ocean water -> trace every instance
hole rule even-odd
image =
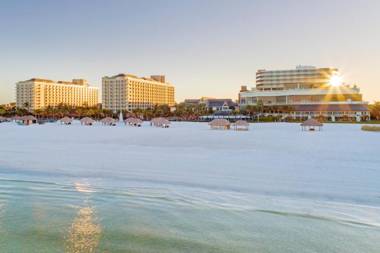
[[[27,252],[65,252],[69,253],[90,252],[255,252],[357,252],[380,253],[380,134],[360,131],[360,125],[338,124],[326,124],[322,132],[302,132],[297,124],[251,124],[249,132],[221,131],[209,130],[206,123],[174,123],[170,129],[153,128],[147,124],[140,128],[95,126],[86,127],[75,124],[71,126],[53,124],[25,127],[7,123],[0,125],[0,253]]]

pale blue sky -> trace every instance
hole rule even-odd
[[[206,96],[236,98],[240,85],[253,85],[256,69],[287,69],[299,65],[332,66],[340,68],[346,81],[359,84],[366,100],[380,100],[380,87],[378,75],[380,68],[380,1],[376,0],[358,1],[331,0],[305,1],[269,1],[175,0],[126,1],[120,0],[68,0],[64,1],[44,0],[1,0],[0,8],[0,103],[15,101],[14,87],[16,82],[34,77],[41,77],[56,80],[78,78],[85,78],[93,85],[101,87],[101,76],[126,72],[138,75],[163,74],[176,86],[176,100]]]

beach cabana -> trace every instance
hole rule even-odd
[[[7,122],[9,121],[9,119],[2,116],[0,116],[0,123]]]
[[[301,122],[301,127],[302,131],[313,131],[317,130],[320,131],[323,125],[323,124],[318,121],[319,120],[313,119],[309,119],[302,123]]]
[[[127,118],[125,121],[126,126],[127,124],[131,126],[140,127],[141,127],[141,126],[143,122],[142,120],[138,118],[130,117],[131,118]]]
[[[23,123],[20,121],[22,121],[22,117],[17,115],[13,117],[12,116],[12,120],[17,123],[21,123],[19,124]]]
[[[248,131],[249,129],[249,123],[247,121],[243,120],[239,120],[234,123],[233,124],[233,129],[237,131]]]
[[[101,121],[101,122],[103,125],[112,126],[116,126],[116,121],[115,119],[110,117],[105,117],[107,118],[103,118]]]
[[[35,124],[37,123],[37,119],[33,116],[31,115],[27,115],[29,116],[25,116],[21,117],[20,121],[19,122],[20,124],[25,125],[30,125]]]
[[[73,120],[72,119],[72,118],[65,116],[67,117],[65,117],[61,119],[60,118],[60,123],[66,125],[71,125]]]
[[[92,120],[94,119],[87,117],[85,117],[80,120],[81,124],[81,125],[92,126],[95,122],[95,120]]]
[[[170,124],[170,121],[165,118],[161,117],[157,117],[159,118],[153,118],[151,121],[151,125],[157,127],[168,128]]]
[[[369,125],[365,125],[361,127],[361,130],[365,131],[380,132],[380,126]]]
[[[226,130],[230,129],[230,125],[231,125],[229,121],[225,119],[215,119],[210,122],[209,123],[211,129],[215,129]]]

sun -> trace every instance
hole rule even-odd
[[[343,80],[342,76],[338,75],[339,74],[335,74],[331,76],[329,82],[330,85],[336,87],[340,86],[341,84],[342,86]]]

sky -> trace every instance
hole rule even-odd
[[[140,76],[163,74],[176,88],[176,101],[180,102],[186,98],[198,98],[203,96],[236,99],[241,85],[254,86],[256,69],[291,69],[298,65],[313,65],[319,67],[339,67],[345,82],[359,85],[366,101],[380,100],[380,85],[378,76],[380,69],[380,0],[304,0],[264,0],[260,1],[250,0],[138,0],[134,1],[120,0],[0,0],[0,104],[15,101],[15,82],[37,77],[55,80],[87,79],[91,85],[101,87],[101,76],[130,73]]]

